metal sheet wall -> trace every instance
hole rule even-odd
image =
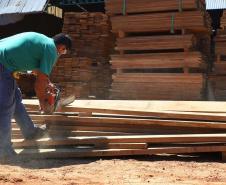
[[[43,9],[45,5],[47,0],[3,0],[1,1],[0,2],[0,14],[6,14],[21,13],[25,13],[38,12],[43,11]]]
[[[207,10],[222,9],[226,9],[226,0],[206,0],[206,8]]]

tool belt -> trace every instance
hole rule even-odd
[[[19,79],[19,71],[17,71],[13,72],[13,75],[12,75],[15,79]]]

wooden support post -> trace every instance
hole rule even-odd
[[[123,73],[123,69],[119,68],[117,68],[117,73]]]
[[[191,34],[191,32],[190,31],[186,29],[182,29],[182,35]]]
[[[124,54],[124,51],[122,50],[119,51],[121,56],[122,55]]]
[[[92,112],[79,112],[78,115],[80,117],[92,117]]]
[[[187,53],[189,52],[189,49],[188,48],[184,48],[184,52]]]
[[[226,151],[222,151],[222,160],[225,161],[226,161]]]
[[[125,37],[126,33],[125,35],[125,31],[119,30],[119,37],[121,38]]]
[[[184,74],[188,75],[189,73],[189,69],[186,65],[183,69],[184,70]]]
[[[220,62],[220,55],[217,55],[217,62]]]

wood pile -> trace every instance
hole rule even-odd
[[[93,69],[93,77],[91,81],[90,95],[95,97],[97,99],[109,99],[110,95],[110,93],[109,89],[111,88],[112,78],[112,73],[113,73],[111,69],[110,68],[110,64],[108,63],[103,63],[105,64],[99,63],[101,64],[93,65],[92,71]]]
[[[173,153],[177,154],[182,153],[209,152],[222,152],[222,159],[226,160],[226,123],[225,111],[226,103],[222,102],[188,101],[136,101],[114,100],[78,100],[67,107],[64,107],[53,115],[38,115],[38,100],[23,100],[24,103],[34,123],[38,125],[47,124],[50,128],[49,135],[42,139],[36,140],[24,140],[17,126],[13,122],[12,137],[13,145],[17,152],[30,157],[47,158],[82,157],[107,156],[145,155],[165,153]]]
[[[135,13],[158,12],[178,11],[178,9],[185,11],[186,10],[199,10],[203,12],[204,12],[206,8],[205,5],[205,0],[182,0],[180,5],[180,1],[172,0],[170,4],[168,0],[160,0],[162,1],[156,0],[152,0],[150,4],[150,0],[139,0],[139,4],[136,0],[128,0],[130,1],[126,1],[125,8],[125,12],[129,14],[131,13]],[[123,3],[124,5],[124,0],[105,0],[106,8],[106,14],[110,15],[113,14],[113,15],[118,14],[123,14],[124,10]]]
[[[220,26],[223,30],[224,29],[226,28],[226,10],[223,10],[223,11],[220,22]]]
[[[214,68],[215,68],[212,80],[213,80],[215,87],[215,100],[220,101],[225,101],[226,99],[226,80],[225,82],[226,76],[226,53],[225,49],[226,43],[226,31],[224,30],[217,30],[217,33],[215,37],[214,36],[215,48],[215,57]]]
[[[60,88],[61,92],[60,97],[63,97],[73,95],[78,99],[79,98],[87,98],[89,94],[89,90],[90,82],[92,78],[92,60],[88,58],[82,57],[75,57],[71,58],[59,58],[56,64],[52,70],[50,77],[49,77],[51,81],[56,83],[60,85]]]
[[[165,100],[169,99],[176,100],[190,100],[188,99],[197,100],[204,99],[207,97],[201,97],[202,94],[204,96],[205,87],[204,89],[203,84],[204,82],[206,85],[206,76],[202,74],[191,74],[187,75],[176,73],[168,74],[170,73],[129,73],[119,74],[115,73],[113,77],[114,82],[112,86],[112,91],[115,99],[138,99],[142,100],[149,99],[160,99]],[[133,90],[136,88],[140,90],[135,91]]]
[[[36,76],[32,73],[26,73],[22,72],[24,73],[20,73],[20,75],[19,79],[15,80],[17,81],[17,84],[20,89],[22,93],[23,98],[29,98],[36,95],[34,86],[36,78]]]
[[[55,71],[60,71],[54,74],[54,78],[58,78],[60,81],[59,82],[63,82],[69,78],[79,78],[73,82],[83,82],[82,79],[88,80],[84,83],[87,83],[89,87],[84,89],[85,94],[92,95],[96,97],[105,99],[106,94],[101,93],[104,87],[104,92],[109,91],[109,87],[110,85],[106,87],[100,80],[104,78],[110,80],[106,83],[111,84],[111,72],[107,73],[103,72],[107,66],[109,71],[110,71],[109,59],[110,61],[110,54],[113,50],[115,42],[114,36],[110,31],[110,24],[108,16],[102,13],[92,13],[84,12],[80,13],[72,12],[66,12],[64,16],[64,22],[62,32],[68,34],[72,39],[73,43],[71,51],[69,54],[60,57],[59,62],[64,61],[65,68],[64,71],[58,67]],[[76,70],[75,74],[78,75],[72,77],[70,71],[74,69],[68,71],[66,67],[69,63],[65,64],[69,59],[69,62],[75,60],[81,60],[85,57],[89,64],[91,59],[91,63],[92,67],[90,71],[90,64],[87,69],[85,66],[82,71],[80,67],[78,72]],[[63,75],[63,72],[65,76],[63,81],[58,77]],[[96,75],[97,70],[102,72]],[[97,81],[96,85],[94,85],[93,81]],[[73,68],[79,68],[74,65]],[[85,93],[85,89],[89,91]]]
[[[176,0],[168,1],[152,1],[142,0],[138,2],[134,0],[127,1],[121,0],[106,0],[105,4],[106,14],[110,15],[110,19],[112,26],[112,33],[117,35],[116,45],[115,50],[117,53],[111,55],[111,69],[118,71],[113,76],[113,80],[111,94],[112,99],[159,100],[206,100],[207,75],[210,65],[209,61],[211,54],[210,36],[212,33],[211,20],[209,15],[205,9],[205,0],[185,0],[180,2]],[[197,79],[196,83],[192,85],[193,77]],[[172,84],[176,84],[176,88],[172,91]],[[161,81],[164,77],[164,82]]]
[[[173,12],[159,13],[155,13],[135,15],[119,16],[115,16],[111,18],[113,32],[116,32],[117,30],[121,30],[129,32],[145,32],[150,31],[148,32],[161,31],[167,31],[173,26],[173,30],[188,29],[189,31],[204,32],[212,32],[211,27],[209,14],[206,11],[205,13],[198,11],[182,11],[184,12],[179,12],[171,13]],[[161,24],[159,24],[159,21],[161,21]],[[173,20],[173,24],[172,26],[172,22]]]

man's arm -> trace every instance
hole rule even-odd
[[[47,76],[46,74],[46,81],[45,79],[46,83],[46,88],[49,90],[47,91],[54,92],[55,85],[51,83],[51,82]],[[39,72],[37,68],[36,70],[31,71],[36,75],[37,78]]]
[[[44,111],[47,108],[45,102],[45,96],[47,75],[44,73],[37,70],[33,70],[33,72],[36,76],[35,87],[36,95],[39,100],[40,104],[40,106]]]

